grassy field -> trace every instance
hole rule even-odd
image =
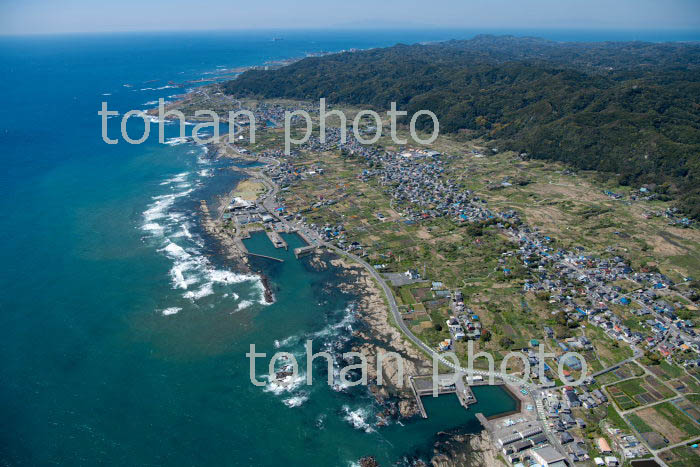
[[[266,191],[265,185],[259,181],[248,179],[240,182],[234,191],[234,196],[239,197],[247,201],[255,201],[260,195]]]
[[[633,352],[626,344],[618,342],[612,339],[601,329],[595,326],[590,325],[585,328],[586,335],[592,343],[595,348],[595,355],[600,361],[603,366],[607,367],[633,356]]]

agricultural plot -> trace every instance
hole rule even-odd
[[[700,447],[693,448],[690,446],[682,446],[661,453],[659,456],[669,467],[683,467],[700,465]]]
[[[647,367],[650,371],[660,378],[665,381],[680,377],[684,374],[683,370],[679,367],[675,365],[671,364],[664,360],[662,360],[659,365],[651,365]]]
[[[641,418],[635,413],[627,415],[627,419],[634,428],[638,431],[649,447],[653,449],[659,449],[665,447],[667,444],[665,437],[658,433]]]
[[[665,444],[674,444],[679,443],[696,436],[700,435],[700,425],[693,421],[671,402],[665,402],[650,407],[639,410],[634,413],[629,415],[628,419],[641,435],[650,442],[650,446],[654,449],[659,449],[653,445],[657,444],[658,437],[653,434],[654,433],[662,437]]]
[[[690,418],[699,424],[700,424],[700,408],[697,406],[700,401],[700,396],[696,395],[692,395],[680,400],[675,403],[676,407],[680,410]]]
[[[647,376],[620,382],[612,385],[607,388],[613,399],[621,410],[628,410],[640,406],[656,402],[673,396],[674,394],[671,390],[662,383],[651,376]]]
[[[639,405],[634,399],[634,398],[626,394],[620,387],[616,386],[609,386],[607,390],[613,400],[621,410],[628,410],[638,406]]]
[[[624,379],[630,378],[634,376],[640,376],[644,374],[644,372],[639,366],[634,363],[628,363],[615,370],[608,372],[596,378],[598,384],[605,385]],[[585,352],[584,355],[586,358],[587,362],[595,362],[596,360],[594,352]]]
[[[680,393],[684,394],[693,393],[700,393],[700,383],[693,377],[689,375],[685,375],[681,377],[669,381],[668,384]]]

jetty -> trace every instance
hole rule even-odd
[[[314,251],[317,247],[313,245],[307,245],[309,246],[299,247],[294,249],[294,253],[296,258],[299,258],[308,254],[309,254]]]
[[[266,230],[266,234],[275,247],[276,248],[283,248],[287,249],[288,247],[287,243],[284,240],[279,234],[279,233],[273,230]]]
[[[455,391],[462,406],[467,409],[470,404],[476,403],[476,398],[473,393],[471,387],[465,384],[463,375],[459,374],[456,379],[455,387]]]
[[[255,253],[247,252],[247,255],[250,256],[258,257],[276,261],[279,262],[284,262],[284,260],[279,258],[274,257],[260,254]]]
[[[234,238],[234,242],[240,251],[244,254],[249,254],[249,252],[243,241],[241,237],[237,236],[235,237]]]
[[[428,418],[427,413],[422,402],[422,400],[415,386],[413,377],[412,375],[409,379],[412,392],[416,400],[417,406],[422,418]]]
[[[472,391],[470,386],[465,384],[463,374],[442,374],[437,377],[437,396],[447,394],[456,394],[461,405],[466,409],[471,405],[478,402]],[[427,419],[427,414],[421,399],[422,396],[433,396],[433,377],[429,375],[427,376],[416,376],[409,379],[411,388],[422,417]]]
[[[487,418],[482,414],[484,413],[477,413],[476,416],[477,419],[486,430],[490,431],[491,429],[491,425]]]

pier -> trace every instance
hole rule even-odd
[[[411,389],[416,400],[417,405],[422,418],[428,418],[427,413],[422,402],[421,398],[418,394],[417,390],[415,386],[413,377],[410,377],[409,380]]]
[[[477,413],[476,416],[477,419],[485,429],[490,431],[491,429],[491,425],[487,418],[481,413]]]
[[[308,254],[309,254],[314,251],[317,247],[312,245],[307,245],[309,246],[295,248],[294,251],[296,258],[299,258]]]
[[[283,240],[279,233],[273,230],[271,231],[267,230],[266,233],[267,236],[276,248],[283,248],[287,249],[288,247],[287,243]]]
[[[470,386],[466,385],[464,381],[464,375],[459,374],[456,379],[456,393],[461,405],[466,409],[472,404],[477,402],[472,390]]]
[[[250,256],[258,257],[276,261],[279,262],[284,262],[284,260],[282,259],[269,256],[265,255],[248,252],[247,251],[247,255]]]
[[[240,237],[236,236],[234,239],[234,242],[240,251],[244,254],[249,254],[249,251]]]
[[[463,375],[458,374],[455,379],[455,374],[444,374],[438,376],[437,387],[437,395],[452,394],[456,394],[461,405],[466,409],[471,405],[478,402],[472,391],[470,386],[465,384]],[[433,376],[416,376],[409,379],[411,388],[422,417],[427,419],[427,414],[421,399],[422,396],[433,396]]]

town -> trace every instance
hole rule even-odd
[[[364,146],[350,133],[344,143],[339,127],[326,128],[325,142],[314,134],[287,155],[281,149],[278,119],[294,105],[267,103],[251,106],[257,120],[267,123],[268,137],[254,146],[239,140],[218,149],[266,164],[256,173],[268,192],[249,201],[233,197],[222,217],[237,238],[254,229],[267,229],[274,243],[274,231],[299,232],[309,246],[302,254],[323,246],[363,265],[388,294],[391,311],[405,337],[431,356],[453,351],[461,360],[455,364],[438,357],[455,374],[460,387],[475,377],[494,376],[521,400],[521,413],[502,420],[484,420],[483,425],[509,465],[621,465],[633,459],[653,458],[659,465],[671,465],[675,459],[693,458],[700,440],[700,413],[696,407],[699,395],[700,338],[695,331],[698,294],[695,280],[689,275],[672,278],[650,263],[635,268],[623,249],[611,246],[593,251],[579,245],[566,245],[540,227],[528,225],[521,210],[491,199],[505,190],[528,186],[527,173],[485,180],[481,190],[471,189],[465,181],[471,167],[459,163],[484,164],[503,156],[497,148],[470,147],[464,156],[432,148],[392,147],[392,141]],[[460,255],[453,249],[449,261],[442,252],[417,256],[418,247],[403,249],[402,245],[429,244],[439,231],[453,232],[457,229],[487,256],[489,282],[458,280],[438,271]],[[467,342],[485,350],[523,350],[530,372],[516,363],[508,366],[510,373],[464,369]],[[521,329],[500,317],[490,296],[501,288],[517,297]],[[641,206],[646,220],[652,217],[654,197],[643,187],[626,197],[609,190],[599,190],[607,199]],[[663,208],[669,225],[694,230],[690,220],[677,218],[673,209]],[[554,357],[539,359],[536,350],[544,342]],[[408,230],[414,236],[408,241],[386,241]],[[568,353],[582,352],[588,372],[582,373],[582,364]],[[669,423],[679,427],[671,437],[663,430]],[[524,385],[513,382],[517,374],[530,381]],[[527,155],[515,153],[510,160],[525,161]],[[628,238],[618,231],[615,240]],[[303,104],[308,112],[314,113],[314,107]],[[561,171],[562,176],[575,177],[570,172]],[[374,131],[371,125],[360,131]],[[580,376],[583,384],[573,384]]]

